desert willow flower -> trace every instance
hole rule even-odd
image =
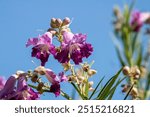
[[[26,79],[26,75],[24,74],[17,74],[19,73],[15,74],[9,77],[4,86],[0,91],[0,99],[5,100],[34,100],[39,99],[39,95],[40,96],[38,92],[36,92],[31,88],[27,85]]]

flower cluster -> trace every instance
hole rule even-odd
[[[146,12],[134,11],[131,13],[131,16],[130,21],[126,21],[129,19],[126,20],[126,18],[129,16],[124,16],[124,14],[120,11],[121,10],[117,7],[114,8],[114,13],[115,19],[113,23],[114,24],[114,28],[116,32],[116,33],[120,33],[121,31],[125,31],[126,29],[126,31],[128,30],[123,27],[125,26],[129,26],[128,28],[134,32],[139,32],[143,25],[146,24],[150,24],[150,12]],[[129,24],[126,23],[130,22],[129,23]]]
[[[43,34],[33,38],[29,38],[26,44],[26,47],[32,46],[32,49],[31,56],[36,58],[40,60],[41,64],[36,68],[32,71],[31,70],[27,72],[19,71],[15,74],[9,77],[5,84],[4,83],[2,78],[0,76],[0,99],[6,99],[27,100],[32,100],[39,99],[40,95],[45,92],[47,92],[54,93],[56,97],[60,95],[62,93],[60,83],[70,81],[69,75],[65,75],[65,72],[70,70],[72,75],[73,67],[69,67],[74,65],[78,65],[83,62],[83,58],[87,58],[92,54],[93,50],[93,49],[92,45],[86,42],[87,35],[80,33],[75,33],[77,34],[72,33],[69,27],[70,23],[70,19],[66,17],[66,18],[62,20],[60,19],[52,18],[50,24],[51,27]],[[50,56],[52,56],[64,67],[64,71],[60,72],[57,76],[53,71],[54,70],[45,67],[45,66],[48,61]],[[96,73],[95,72],[94,70],[88,70],[87,73],[91,76]],[[53,41],[56,38],[59,43],[58,45],[54,45]],[[42,78],[40,77],[46,77],[48,82],[47,83],[43,82]],[[89,83],[89,91],[92,87],[92,83]],[[84,79],[88,82],[88,80],[83,74]],[[33,83],[29,84],[28,83],[29,79]],[[66,96],[63,92],[64,97]],[[79,75],[74,75],[79,77]],[[68,66],[67,70],[66,66]]]
[[[92,54],[93,50],[93,49],[92,45],[86,42],[86,40],[87,36],[83,34],[80,33],[74,34],[71,32],[70,33],[69,26],[70,20],[69,18],[65,18],[64,20],[52,18],[51,23],[51,28],[44,34],[43,35],[36,38],[30,38],[27,43],[26,46],[27,47],[31,45],[33,46],[32,51],[32,57],[36,57],[36,58],[41,60],[41,65],[44,66],[45,66],[45,64],[48,60],[50,54],[52,54],[56,60],[57,59],[60,63],[68,63],[71,59],[76,64],[82,63],[82,59],[85,57],[87,58]],[[58,38],[59,43],[60,41],[60,46],[54,46],[52,43],[52,41],[54,37]]]
[[[59,96],[60,94],[60,83],[64,81],[68,81],[68,79],[64,74],[64,72],[59,73],[58,77],[51,69],[49,69],[45,68],[41,66],[37,67],[34,71],[34,76],[36,72],[37,74],[41,75],[45,75],[48,80],[52,85],[50,87],[50,92],[54,93],[56,95],[54,96]],[[43,82],[40,82],[38,86],[40,87],[38,87],[39,91],[43,89],[44,87],[45,86],[40,84]],[[31,77],[34,78],[36,77]]]
[[[117,7],[114,9],[114,13],[115,19],[113,23],[114,27],[114,33],[117,39],[116,49],[119,60],[123,68],[123,74],[128,78],[127,83],[122,86],[123,89],[122,92],[125,92],[130,95],[132,99],[147,99],[147,97],[149,97],[149,72],[149,60],[150,56],[149,51],[149,46],[144,45],[145,46],[144,48],[142,42],[144,41],[140,39],[146,34],[150,34],[150,31],[148,27],[145,34],[141,33],[141,29],[145,26],[147,27],[150,26],[150,12],[143,12],[132,10],[133,6],[131,5],[130,7],[126,6],[123,12]],[[142,36],[139,35],[143,34]]]
[[[132,29],[137,32],[139,32],[144,23],[148,23],[146,24],[150,23],[150,13],[148,12],[144,12],[134,11],[132,14],[131,25]]]
[[[15,100],[34,100],[39,99],[39,93],[34,91],[34,90],[27,85],[26,79],[26,75],[23,73],[18,73],[20,74],[15,74],[9,77],[5,84],[0,91],[0,99]]]

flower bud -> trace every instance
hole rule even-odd
[[[134,79],[139,79],[140,77],[140,75],[136,75],[135,74]]]
[[[26,72],[18,70],[16,73],[16,75],[24,74]]]
[[[56,18],[52,18],[50,24],[51,27],[54,28],[58,28],[58,26],[56,24]]]
[[[136,98],[138,94],[138,91],[136,87],[133,87],[131,91],[131,94],[133,98]]]
[[[70,32],[71,31],[70,28],[63,28],[61,31],[62,36],[65,32]]]
[[[56,20],[56,18],[52,18],[51,21],[52,24],[55,24]]]
[[[63,21],[62,26],[68,25],[70,22],[70,18],[66,17]]]
[[[32,82],[36,83],[38,79],[38,74],[34,72],[33,73],[31,79]]]
[[[37,87],[37,90],[41,92],[42,88],[43,88],[44,84],[43,82],[40,82]]]
[[[135,71],[136,76],[137,75],[140,75],[141,73],[139,69],[137,68]]]
[[[141,77],[145,77],[147,73],[147,69],[143,66],[140,67],[141,74],[140,75]]]
[[[70,63],[63,63],[62,66],[64,67],[64,71],[68,71],[71,67]]]
[[[97,73],[97,71],[93,69],[89,69],[91,70],[88,70],[88,75],[91,76]]]
[[[78,76],[78,80],[81,81],[83,81],[85,78],[82,76]]]
[[[123,70],[122,71],[124,75],[129,75],[130,73],[130,68],[127,66],[123,67]]]
[[[83,66],[82,67],[85,72],[89,72],[88,71],[90,68],[91,67],[87,64],[83,64]]]
[[[35,72],[41,75],[45,75],[45,68],[42,66],[37,67],[34,71]]]
[[[57,27],[60,27],[62,24],[62,20],[58,18],[59,19],[56,19],[55,23]]]
[[[122,91],[124,93],[128,91],[129,87],[128,85],[124,85]]]
[[[73,82],[77,82],[77,77],[72,75],[68,75],[70,76],[66,76],[68,77],[68,81]]]
[[[93,86],[94,82],[92,81],[90,81],[89,84],[89,88]]]
[[[90,91],[94,91],[94,88],[90,87],[89,90]]]
[[[51,33],[53,35],[54,35],[58,32],[56,30],[49,28],[47,31]]]
[[[114,7],[114,10],[113,11],[115,16],[118,18],[121,14],[120,10],[118,6]]]

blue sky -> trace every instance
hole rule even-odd
[[[73,21],[72,25],[71,23],[71,28],[74,33],[80,33],[78,32],[84,33],[88,35],[87,41],[93,44],[94,49],[94,53],[88,60],[84,60],[90,62],[94,59],[95,63],[92,67],[98,71],[97,75],[90,80],[94,80],[96,85],[100,77],[106,76],[106,80],[116,73],[119,69],[118,59],[117,59],[113,43],[111,38],[112,32],[112,24],[111,26],[112,18],[112,10],[115,5],[119,5],[121,8],[125,3],[129,3],[133,0],[0,0],[0,44],[1,42],[0,49],[0,75],[7,78],[18,70],[22,70],[26,71],[30,69],[33,69],[40,64],[39,61],[37,61],[30,56],[31,52],[31,49],[25,47],[25,43],[29,37],[35,37],[43,33],[42,30],[45,31],[49,28],[50,19],[54,17],[59,18],[70,17]],[[149,0],[137,0],[135,8],[144,11],[148,11],[150,10],[149,6],[150,2]],[[46,66],[52,69],[57,73],[62,69],[56,66],[60,65],[54,59],[50,58],[48,63]],[[124,97],[121,93],[121,89],[118,89],[114,99],[121,99]],[[55,96],[51,94],[47,94],[44,96],[42,96],[42,99],[55,99],[55,97]],[[64,85],[61,87],[69,93],[71,92],[68,84]],[[30,61],[34,60],[36,65],[35,65]],[[57,99],[62,99],[64,98],[58,97]]]

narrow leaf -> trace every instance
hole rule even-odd
[[[132,90],[132,89],[134,86],[134,84],[133,84],[126,95],[124,99],[125,100],[126,100]]]
[[[81,93],[77,86],[72,82],[73,83],[71,83],[80,96],[83,100],[84,100],[88,99],[83,95]]]
[[[90,100],[96,92],[98,88],[102,81],[103,81],[104,77],[99,81],[99,82],[94,90],[90,96],[89,99]]]
[[[110,79],[105,85],[100,92],[97,97],[98,100],[101,100],[106,99],[106,98],[109,94],[110,89],[111,89],[115,82],[122,70],[122,67],[117,73],[117,74]]]
[[[149,72],[147,79],[147,81],[144,94],[144,98],[147,98],[147,92],[149,91],[150,85],[150,74]]]
[[[110,90],[108,100],[111,100],[113,96],[118,85],[125,79],[127,78],[125,76],[124,78],[118,81],[114,87]]]

